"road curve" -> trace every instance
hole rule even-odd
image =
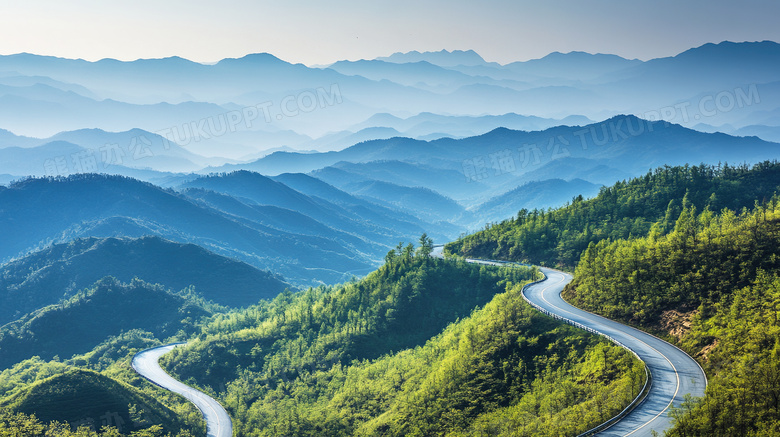
[[[183,396],[195,405],[202,413],[207,423],[207,437],[232,437],[233,432],[231,419],[223,407],[215,400],[207,395],[180,382],[169,375],[160,367],[158,362],[161,356],[182,344],[178,343],[164,346],[140,352],[133,357],[132,368],[139,374],[159,386]]]
[[[671,419],[668,414],[671,405],[680,406],[687,392],[696,397],[702,397],[707,383],[704,372],[695,360],[678,348],[656,337],[636,329],[577,308],[564,301],[560,295],[565,285],[573,279],[571,275],[551,269],[540,268],[548,279],[526,288],[525,295],[528,300],[550,312],[588,327],[615,339],[635,352],[647,365],[652,377],[652,383],[649,393],[643,402],[626,416],[607,429],[596,435],[603,436],[613,436],[650,437],[654,430],[660,434],[671,426]]]

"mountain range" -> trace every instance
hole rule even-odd
[[[203,155],[237,159],[273,147],[268,141],[283,141],[274,145],[310,148],[341,147],[342,143],[327,141],[326,136],[345,131],[356,134],[354,126],[381,127],[367,122],[376,114],[389,113],[403,120],[426,112],[441,116],[492,117],[507,114],[523,114],[558,120],[576,114],[598,121],[624,112],[691,126],[704,123],[714,126],[730,124],[737,129],[753,124],[756,114],[773,111],[780,107],[776,88],[780,45],[771,41],[734,43],[729,41],[692,48],[677,55],[645,61],[583,52],[553,53],[541,58],[502,65],[485,61],[473,51],[411,52],[373,60],[341,61],[319,68],[286,62],[264,52],[208,65],[177,58],[145,59],[128,62],[106,59],[95,62],[23,54],[0,56],[0,107],[5,129],[27,136],[48,137],[59,132],[89,128],[122,131],[138,128],[157,133],[164,132]],[[438,131],[400,132],[416,138],[422,135],[470,136],[485,133],[484,128],[464,132],[463,126],[451,125]]]
[[[315,67],[287,62],[265,52],[203,64],[180,58],[87,61],[21,54],[0,57],[0,429],[14,412],[79,423],[109,408],[126,423],[145,416],[182,435],[205,435],[195,410],[134,374],[128,363],[137,351],[173,342],[188,343],[162,359],[169,373],[208,392],[226,405],[240,436],[271,432],[284,435],[361,434],[423,435],[548,429],[553,434],[577,434],[622,410],[642,387],[644,370],[629,352],[533,311],[522,298],[523,284],[539,278],[536,268],[497,268],[430,256],[434,244],[447,244],[442,253],[503,259],[576,269],[578,277],[566,291],[592,310],[626,316],[656,334],[675,336],[715,377],[708,405],[730,404],[730,386],[755,395],[751,411],[778,390],[746,384],[755,362],[767,376],[776,374],[778,346],[764,328],[775,329],[778,286],[776,246],[780,125],[780,43],[762,42],[706,44],[669,57],[641,61],[608,54],[562,53],[500,65],[470,50],[404,53]],[[704,430],[733,418],[692,422],[693,403],[679,416]],[[743,426],[700,435],[748,434]],[[37,420],[14,415],[19,423]]]

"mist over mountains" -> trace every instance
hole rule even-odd
[[[701,123],[713,126],[730,125],[734,130],[751,125],[751,114],[777,110],[777,71],[780,48],[775,42],[765,42],[707,44],[670,57],[641,61],[610,55],[578,52],[553,53],[543,58],[503,65],[487,62],[473,51],[411,52],[372,60],[340,61],[322,69],[289,63],[268,54],[254,54],[206,65],[175,57],[124,62],[108,59],[92,62],[24,54],[0,56],[0,108],[5,128],[17,134],[46,138],[62,131],[96,128],[111,131],[125,131],[138,128],[163,135],[204,155],[237,158],[282,145],[305,149],[344,146],[335,142],[315,141],[327,135],[345,131],[353,134],[366,127],[395,127],[369,121],[373,115],[388,113],[405,121],[422,113],[453,116],[485,117],[517,114],[559,120],[574,114],[598,121],[622,113],[694,126]],[[487,133],[485,126],[414,129],[411,122],[400,134],[416,137],[433,134],[464,137]],[[553,126],[551,122],[526,127],[493,123],[491,129],[500,126],[529,130]]]
[[[10,185],[0,191],[4,203],[0,218],[6,224],[2,258],[7,261],[78,238],[138,238],[149,235],[195,245],[281,275],[296,285],[342,280],[369,272],[398,241],[412,241],[425,231],[440,242],[514,215],[519,210],[560,206],[578,196],[593,197],[602,187],[664,165],[750,163],[778,157],[780,134],[780,44],[761,42],[707,44],[670,57],[642,61],[606,54],[554,52],[542,58],[503,65],[487,61],[474,51],[412,52],[316,67],[291,63],[264,52],[205,65],[176,57],[125,62],[108,59],[92,62],[26,54],[0,56],[0,182]],[[56,206],[63,212],[41,222],[39,214]],[[78,176],[99,172],[113,177]],[[28,176],[56,178],[25,180]]]

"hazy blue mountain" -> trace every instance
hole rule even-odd
[[[236,156],[236,160],[249,161],[257,159],[277,151],[296,151],[307,148],[313,138],[290,130],[275,129],[271,126],[262,126],[268,130],[255,129],[251,130],[237,130],[222,137],[215,138],[209,141],[191,142],[187,145],[187,149],[195,153],[204,154],[204,156]]]
[[[42,142],[42,140],[38,138],[29,137],[17,135],[10,131],[4,129],[0,129],[0,148],[11,147],[19,147],[23,148],[28,147],[34,147],[40,145]]]
[[[365,127],[355,132],[349,131],[343,131],[326,135],[308,143],[311,147],[321,151],[338,151],[361,142],[378,139],[387,139],[404,135],[390,127],[383,127],[378,126],[374,127]]]
[[[126,154],[119,164],[131,167],[150,167],[162,171],[183,171],[164,167],[189,167],[188,170],[192,171],[223,160],[209,159],[194,153],[163,136],[140,129],[133,129],[121,132],[109,132],[99,129],[83,129],[75,131],[60,132],[47,140],[54,141],[61,140],[77,144],[87,149],[103,152],[102,148],[109,144],[118,144]]]
[[[445,138],[433,141],[423,141],[406,138],[367,141],[337,152],[307,154],[278,152],[248,164],[226,166],[222,169],[244,168],[271,175],[287,172],[304,173],[330,166],[342,161],[353,163],[365,163],[373,161],[408,161],[420,165],[463,173],[463,182],[468,180],[494,187],[504,187],[522,174],[533,171],[554,160],[564,158],[584,158],[597,161],[620,172],[637,174],[665,164],[673,165],[689,163],[756,162],[777,157],[779,145],[754,138],[744,138],[718,134],[703,133],[674,124],[647,121],[630,115],[613,117],[604,121],[583,126],[562,126],[530,132],[499,128],[482,135],[460,139]],[[333,176],[313,175],[341,188]],[[559,174],[554,177],[569,179],[571,175]]]
[[[403,133],[403,136],[420,139],[420,137],[433,134],[446,134],[453,137],[467,137],[483,134],[500,127],[518,130],[534,131],[561,125],[575,126],[593,123],[593,121],[583,116],[569,116],[563,119],[553,119],[509,113],[501,115],[457,116],[428,113],[423,113],[403,119],[387,114],[376,114],[360,124],[355,125],[352,129],[363,129],[369,126],[382,126],[392,128]]]
[[[776,107],[776,108],[764,110],[760,109],[752,112],[749,116],[739,120],[741,125],[749,125],[756,124],[772,126],[780,126],[780,107]]]
[[[374,180],[370,178],[359,174],[349,172],[335,166],[329,166],[311,172],[309,175],[341,189],[348,184],[359,183]]]
[[[137,128],[153,131],[178,127],[183,130],[182,125],[227,112],[223,107],[210,103],[186,102],[171,104],[163,102],[148,104],[133,104],[116,100],[96,100],[82,96],[71,91],[64,91],[41,83],[25,87],[15,87],[0,85],[0,116],[3,121],[3,127],[19,134],[35,136],[49,136],[60,132],[95,127],[111,131],[121,131]]]
[[[92,90],[103,97],[126,97],[139,92],[138,97],[153,96],[157,102],[162,94],[154,95],[165,90],[158,88],[159,81],[172,82],[178,79],[181,85],[192,84],[193,79],[200,79],[203,65],[175,57],[171,58],[125,62],[109,59],[93,62],[22,53],[0,57],[0,68],[21,73],[25,75],[42,75],[61,81],[80,84]],[[112,95],[111,91],[122,90],[118,83],[126,87],[122,92]],[[146,83],[149,88],[143,89],[141,83]],[[180,74],[186,70],[186,75]]]
[[[675,56],[655,59],[601,77],[599,89],[604,99],[612,105],[619,105],[635,113],[643,114],[647,112],[659,114],[663,110],[678,105],[677,116],[673,121],[679,123],[683,121],[680,108],[684,107],[688,118],[694,123],[705,122],[705,118],[699,113],[702,105],[716,116],[709,124],[721,124],[760,109],[770,110],[778,107],[777,97],[761,96],[762,84],[778,81],[780,68],[780,44],[770,41],[735,43],[726,41],[718,44],[711,43],[685,51]],[[737,89],[741,89],[750,103],[737,105]],[[715,104],[714,99],[720,95],[724,100],[720,110]],[[749,87],[758,87],[752,92]],[[758,93],[758,97],[750,95]]]
[[[179,58],[150,59],[125,62],[109,59],[93,62],[20,54],[0,57],[0,71],[15,71],[28,75],[44,75],[60,81],[77,83],[90,89],[106,100],[98,102],[83,99],[80,111],[65,111],[65,106],[47,102],[53,99],[27,99],[11,96],[16,101],[8,102],[28,112],[37,111],[46,117],[53,132],[89,127],[98,127],[109,130],[125,130],[136,127],[152,131],[176,127],[183,129],[192,123],[226,114],[230,111],[237,111],[241,127],[257,129],[272,125],[288,131],[292,126],[298,134],[306,134],[311,131],[338,130],[360,121],[376,111],[374,105],[401,109],[418,107],[420,112],[435,95],[416,88],[407,87],[388,81],[374,81],[358,76],[347,76],[328,69],[309,68],[301,64],[291,64],[268,54],[253,54],[237,59],[225,59],[213,65],[198,64]],[[14,125],[9,127],[19,134],[35,127],[22,116],[14,118],[5,113]],[[317,99],[316,110],[297,109],[297,98],[308,95]],[[77,120],[69,119],[83,113],[89,115],[90,125],[73,125]],[[113,119],[101,119],[106,114],[114,114]],[[56,113],[66,116],[61,119],[53,119]],[[256,112],[268,109],[270,116]],[[285,112],[282,105],[292,109],[293,113]],[[223,106],[196,102],[217,102]],[[3,100],[0,96],[0,115]],[[294,105],[287,104],[290,97]],[[105,122],[99,126],[96,120]]]
[[[0,171],[29,175],[66,175],[75,173],[96,172],[125,175],[139,178],[144,171],[149,172],[149,177],[140,177],[145,180],[150,180],[154,177],[151,172],[188,172],[198,170],[210,164],[224,163],[226,159],[200,156],[160,135],[140,129],[133,129],[122,132],[109,132],[99,129],[80,129],[82,130],[61,132],[53,136],[42,139],[15,135],[8,131],[0,131]]]
[[[312,68],[283,61],[269,54],[263,53],[248,55],[238,59],[224,59],[213,65],[199,64],[179,58],[150,59],[126,62],[109,59],[91,62],[25,54],[0,56],[0,70],[8,70],[30,75],[43,75],[62,81],[77,83],[94,91],[102,97],[137,104],[151,113],[149,105],[168,101],[180,104],[190,101],[221,102],[231,101],[240,105],[261,105],[270,100],[278,114],[282,98],[290,95],[295,97],[302,92],[322,89],[329,93],[334,84],[350,101],[371,106],[378,102],[400,108],[405,103],[415,105],[429,97],[421,90],[402,86],[388,81],[373,81],[360,77],[343,75],[333,70]],[[183,122],[197,121],[201,118],[201,117],[182,118]],[[306,116],[314,116],[328,111],[316,111]],[[214,111],[207,115],[215,115],[226,111]],[[340,105],[334,105],[333,112],[338,112]],[[163,129],[176,124],[157,127]],[[137,123],[134,127],[147,128]]]
[[[258,205],[271,205],[299,212],[309,216],[319,216],[327,220],[339,221],[337,208],[325,206],[311,198],[281,183],[260,174],[246,171],[239,171],[227,174],[217,174],[201,177],[183,184],[181,188],[200,188],[227,194],[240,199],[244,199]]]
[[[704,123],[698,123],[692,127],[698,131],[708,133],[725,133],[729,135],[747,137],[754,136],[770,142],[780,143],[780,126],[759,124],[747,125],[738,128],[730,124],[726,124],[715,126]]]
[[[466,210],[455,201],[427,188],[419,187],[408,187],[381,181],[366,181],[347,184],[343,189],[357,196],[362,196],[379,203],[393,206],[430,222],[443,221],[458,221]]]
[[[371,250],[364,240],[357,236],[328,226],[302,213],[288,209],[269,205],[259,205],[232,197],[226,194],[199,188],[182,189],[182,193],[197,203],[207,207],[217,209],[229,215],[235,220],[250,228],[259,227],[259,229],[270,228],[287,233],[325,238],[342,242],[365,252]]]
[[[421,85],[432,88],[439,86],[451,86],[455,84],[465,84],[475,81],[473,77],[423,61],[406,63],[396,63],[377,60],[361,60],[357,61],[339,61],[327,67],[346,75],[359,75],[372,80],[389,80],[401,84],[411,86],[417,86]]]
[[[559,207],[572,200],[572,198],[581,195],[585,198],[593,197],[598,193],[601,186],[579,179],[568,181],[560,179],[550,179],[541,181],[527,183],[503,194],[493,198],[475,208],[470,209],[474,217],[479,219],[469,224],[471,229],[477,229],[484,226],[485,222],[498,222],[514,216],[523,208],[530,210],[535,209],[543,209]]]
[[[18,80],[0,85],[0,114],[7,128],[21,135],[45,128],[55,131],[97,127],[118,132],[138,127],[150,131],[172,128],[191,128],[193,123],[261,106],[269,109],[268,118],[257,114],[242,129],[265,131],[290,131],[312,138],[348,129],[380,111],[399,115],[422,113],[481,115],[513,112],[551,118],[577,113],[595,120],[626,112],[648,116],[678,104],[698,105],[697,96],[714,96],[721,92],[734,92],[737,87],[777,83],[780,60],[776,42],[708,44],[671,57],[642,62],[608,55],[577,52],[551,54],[542,58],[503,66],[486,62],[472,51],[398,54],[382,60],[337,63],[333,66],[350,74],[285,62],[269,54],[255,54],[206,65],[175,58],[122,62],[110,59],[93,62],[21,54],[0,57],[0,71],[18,71],[18,76],[45,78]],[[219,156],[214,150],[222,149],[233,159],[278,146],[302,147],[307,139],[290,135],[254,145],[239,136],[221,135],[216,139],[188,142],[196,154]],[[422,126],[406,136],[429,138],[439,136],[459,137],[484,133],[486,128],[449,130],[436,126]],[[759,110],[771,111],[780,106],[780,97],[760,90],[761,102],[748,109],[721,111],[723,117],[739,118]],[[280,106],[285,102],[298,104],[299,97],[330,99],[330,103],[320,101],[309,111],[285,114]],[[88,89],[97,97],[93,99],[78,93],[77,87]],[[535,130],[551,126],[507,126],[514,129]],[[525,75],[533,79],[533,86],[522,83]],[[311,169],[288,169],[284,171],[310,171]],[[760,121],[741,125],[768,124]]]
[[[362,60],[358,61],[339,61],[327,67],[346,75],[358,75],[373,80],[389,80],[400,84],[419,88],[441,93],[454,91],[461,86],[478,83],[484,83],[504,86],[516,89],[527,89],[532,86],[523,82],[506,80],[501,81],[485,76],[471,76],[463,73],[438,66],[426,61],[402,63],[397,63],[378,60]]]
[[[477,111],[469,110],[469,106],[482,112],[503,114],[511,112],[520,113],[531,113],[547,117],[566,111],[573,114],[593,113],[604,109],[601,95],[593,90],[565,85],[555,85],[538,87],[520,91],[502,86],[483,84],[464,85],[446,96],[446,105],[459,113],[472,113]],[[489,105],[481,102],[490,102]]]
[[[36,147],[7,147],[0,149],[0,171],[9,173],[36,176],[66,176],[70,174],[98,172],[112,174],[132,175],[133,169],[146,170],[150,173],[183,172],[193,171],[203,167],[183,156],[167,155],[155,153],[156,146],[162,149],[162,143],[157,136],[138,136],[123,142],[103,143],[90,148],[64,140],[55,140]],[[201,161],[207,160],[201,157]]]
[[[78,84],[61,82],[45,76],[29,76],[9,75],[9,76],[0,76],[0,84],[15,87],[29,87],[40,84],[68,92],[72,92],[91,99],[98,100],[98,96],[90,90]]]
[[[780,145],[755,138],[735,137],[719,133],[710,134],[700,132],[677,125],[661,122],[652,123],[633,116],[617,116],[601,122],[581,127],[557,127],[538,132],[521,132],[504,129],[498,129],[484,135],[455,141],[450,149],[452,155],[459,149],[475,150],[481,147],[484,156],[504,150],[518,150],[515,156],[516,172],[510,172],[520,174],[539,168],[546,163],[556,159],[572,157],[599,160],[610,167],[633,174],[666,164],[673,165],[689,163],[710,163],[727,162],[731,163],[754,162],[776,158]],[[492,176],[488,173],[480,182],[486,183],[501,178]],[[525,145],[518,148],[517,144]]]
[[[466,180],[462,171],[433,165],[423,165],[410,162],[389,160],[385,161],[374,161],[362,163],[340,162],[335,164],[331,167],[360,177],[352,177],[339,172],[329,172],[327,167],[310,173],[314,176],[338,187],[344,187],[347,183],[377,180],[408,187],[423,187],[428,188],[459,201],[467,201],[479,196],[485,191],[486,187],[480,183]]]
[[[564,157],[547,162],[531,169],[515,178],[509,180],[504,184],[494,188],[494,191],[508,191],[518,186],[531,182],[543,181],[565,177],[565,180],[581,179],[597,185],[612,186],[615,182],[631,178],[639,174],[620,170],[609,166],[609,159],[599,160],[584,158],[570,158]]]
[[[293,189],[284,184],[259,174],[245,171],[240,171],[227,174],[205,176],[183,184],[180,188],[199,188],[229,195],[251,206],[261,206],[274,207],[295,212],[326,226],[332,230],[318,234],[324,237],[336,237],[341,233],[349,234],[350,238],[338,237],[337,241],[346,242],[355,250],[371,257],[381,257],[388,247],[402,240],[418,237],[420,235],[406,233],[411,230],[426,232],[424,226],[411,226],[409,222],[399,224],[396,215],[392,211],[382,217],[364,217],[365,206],[336,204],[320,197],[311,197]],[[283,227],[287,218],[282,218],[276,221]]]
[[[360,205],[365,207],[376,206],[376,205],[354,196],[318,178],[308,175],[300,173],[285,173],[271,178],[297,191],[313,197],[318,197],[338,205]]]
[[[454,50],[452,51],[443,50],[436,52],[424,52],[412,51],[404,53],[398,52],[386,57],[379,57],[375,60],[397,63],[403,63],[426,62],[436,65],[446,67],[464,65],[484,65],[488,64],[482,57],[472,50]]]
[[[272,298],[289,286],[282,279],[245,263],[218,255],[192,244],[180,244],[154,237],[145,237],[140,239],[94,238],[79,239],[66,243],[51,246],[0,267],[0,325],[42,307],[54,304],[106,276],[111,276],[125,282],[137,278],[178,291],[193,285],[198,294],[221,305],[234,306],[248,306],[262,299]]]
[[[567,53],[554,52],[541,58],[507,64],[503,67],[524,76],[531,76],[549,78],[562,78],[572,80],[581,80],[585,81],[597,78],[606,74],[642,64],[642,61],[636,59],[630,60],[615,55],[601,54],[593,54],[574,51]]]
[[[348,277],[348,272],[367,269],[375,265],[370,256],[345,243],[326,238],[289,233],[256,224],[249,226],[216,209],[208,208],[172,191],[127,178],[115,176],[79,175],[61,179],[31,179],[16,183],[7,188],[0,186],[0,204],[4,205],[0,218],[0,238],[4,243],[0,248],[0,260],[24,254],[31,249],[43,248],[53,243],[66,242],[80,237],[93,236],[99,237],[156,235],[178,242],[193,242],[219,254],[236,258],[255,266],[277,272],[297,284],[315,281],[336,282]]]
[[[385,140],[372,140],[356,144],[344,150],[320,153],[277,152],[250,163],[226,165],[210,171],[229,171],[239,169],[245,169],[272,176],[284,173],[306,173],[336,164],[341,161],[352,162],[367,162],[381,160],[405,160],[424,164],[447,161],[452,169],[460,166],[456,158],[447,153],[442,141],[426,142],[400,137],[396,137]]]
[[[615,77],[631,77],[648,81],[649,85],[667,85],[671,91],[684,87],[691,89],[702,87],[716,89],[721,86],[763,83],[777,81],[780,68],[780,44],[770,41],[737,43],[725,41],[717,44],[709,43],[685,51],[675,56],[653,59],[615,74]],[[678,82],[671,82],[671,77],[677,77]]]
[[[369,221],[381,224],[395,230],[404,235],[411,236],[427,232],[430,236],[441,240],[448,238],[447,233],[435,226],[429,224],[412,215],[395,208],[389,208],[352,195],[333,186],[320,179],[309,175],[297,173],[285,173],[272,178],[300,192],[310,196],[320,198],[340,206]],[[363,180],[354,180],[354,182]]]
[[[740,136],[753,136],[769,141],[780,143],[780,126],[750,125],[735,130],[731,132],[733,135]]]
[[[46,175],[55,176],[65,176],[75,172],[74,158],[80,169],[80,154],[86,150],[78,145],[64,141],[55,141],[34,147],[5,147],[0,150],[0,172],[23,175],[40,176]],[[95,171],[99,170],[96,159]]]

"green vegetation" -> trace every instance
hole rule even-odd
[[[711,317],[700,313],[695,316],[690,333],[683,337],[683,344],[694,351],[704,344],[710,344],[710,349],[706,356],[706,368],[710,374],[714,373],[716,377],[710,379],[705,399],[687,402],[676,413],[677,424],[671,436],[757,436],[780,435],[780,324],[777,319],[780,308],[780,276],[776,270],[774,273],[760,272],[752,285],[738,290],[728,299],[715,306],[715,310]]]
[[[419,249],[403,244],[388,253],[386,265],[362,280],[333,287],[320,287],[294,294],[284,293],[269,303],[213,317],[203,328],[200,340],[187,349],[178,349],[162,359],[169,372],[218,395],[235,420],[236,433],[243,436],[355,436],[501,435],[547,435],[576,434],[611,417],[633,399],[644,382],[644,367],[627,352],[600,339],[537,313],[521,299],[521,286],[539,275],[534,268],[498,268],[430,258],[430,241],[424,235]]]
[[[570,297],[572,303],[593,310],[598,310],[608,317],[645,325],[657,322],[661,312],[672,309],[684,312],[701,308],[705,314],[710,314],[715,303],[728,304],[734,291],[749,285],[757,276],[758,270],[777,271],[780,266],[780,207],[777,197],[751,211],[746,210],[739,214],[726,210],[717,216],[708,209],[698,214],[695,206],[689,203],[686,196],[683,200],[683,208],[671,233],[663,235],[659,224],[654,225],[648,237],[592,243],[584,253],[577,267]]]
[[[182,398],[147,382],[130,368],[130,360],[139,350],[159,345],[160,341],[153,338],[149,332],[131,331],[120,336],[111,338],[87,354],[76,356],[64,362],[56,361],[46,362],[37,357],[23,361],[0,373],[0,417],[10,417],[21,411],[34,413],[40,418],[73,424],[82,423],[100,428],[102,417],[106,422],[110,419],[121,426],[118,430],[129,431],[128,418],[137,425],[157,432],[137,435],[162,436],[183,427],[182,436],[205,435],[205,427],[200,414],[194,406]],[[63,396],[62,408],[57,407],[57,396]],[[93,412],[83,417],[74,417],[86,410]],[[46,424],[39,423],[27,429],[37,429]],[[53,431],[48,435],[67,436],[71,434],[58,434]],[[84,367],[90,367],[102,372],[88,371]],[[27,423],[29,418],[25,416],[18,420]],[[106,405],[113,405],[117,407],[106,411]],[[117,413],[122,421],[117,422]]]
[[[196,322],[201,318],[211,314],[204,304],[182,294],[174,294],[158,286],[154,286],[135,279],[131,284],[122,284],[112,278],[104,278],[89,289],[81,291],[66,301],[40,309],[0,328],[0,368],[5,368],[25,359],[36,355],[48,360],[56,356],[65,357],[87,352],[111,335],[119,335],[124,331],[140,328],[148,329],[161,339],[178,334],[182,337],[194,331]]]
[[[564,293],[576,305],[662,335],[681,346],[701,362],[711,381],[703,399],[690,399],[672,413],[676,424],[669,434],[675,436],[743,436],[778,435],[780,425],[780,251],[780,164],[767,162],[751,167],[685,167],[665,168],[603,190],[596,198],[586,201],[576,198],[571,205],[552,211],[521,212],[518,218],[495,225],[446,247],[449,252],[463,255],[539,261],[576,268],[574,280]]]
[[[37,418],[45,422],[57,420],[66,422],[75,427],[86,425],[91,428],[99,429],[103,426],[112,426],[121,431],[133,431],[145,428],[153,424],[160,424],[166,430],[177,431],[182,429],[184,424],[175,413],[149,396],[128,385],[92,371],[82,370],[72,370],[31,385],[21,392],[3,401],[1,407],[27,414],[35,414]]]
[[[671,435],[684,436],[732,435],[736,436],[776,434],[780,428],[780,325],[777,320],[780,307],[780,205],[774,196],[770,201],[751,210],[736,214],[726,209],[718,216],[708,210],[698,213],[693,205],[686,205],[670,234],[661,236],[654,228],[649,237],[592,244],[584,253],[567,294],[572,302],[610,317],[634,323],[652,330],[671,329],[682,347],[700,359],[711,379],[704,399],[688,401],[676,414],[677,424]],[[668,320],[674,311],[690,322],[690,329]]]
[[[726,208],[737,211],[769,198],[777,191],[780,185],[780,162],[764,162],[751,168],[747,166],[692,166],[660,168],[644,176],[603,188],[594,199],[587,200],[577,197],[566,207],[545,211],[535,210],[531,211],[521,210],[515,218],[490,226],[486,226],[485,230],[461,238],[445,247],[446,253],[464,256],[521,261],[572,268],[576,265],[582,252],[592,243],[607,239],[616,240],[648,235],[654,222],[663,234],[672,229],[683,207],[682,199],[688,192],[688,202],[700,211],[708,208],[714,212]]]
[[[114,277],[123,282],[129,282],[136,278],[175,290],[192,287],[203,297],[221,305],[240,307],[251,305],[264,298],[271,298],[286,288],[287,284],[270,274],[244,263],[217,255],[193,244],[180,244],[154,237],[146,237],[138,239],[94,238],[78,239],[65,244],[57,244],[0,267],[0,325],[10,322],[28,313],[71,297],[80,290],[90,287],[97,281],[107,276]]]
[[[2,359],[16,364],[0,372],[0,411],[15,412],[35,413],[38,419],[20,415],[6,424],[13,429],[12,422],[19,421],[30,429],[49,429],[48,435],[71,435],[56,425],[46,424],[48,420],[89,425],[98,430],[102,422],[113,421],[113,425],[123,425],[105,435],[137,429],[133,435],[162,436],[185,428],[181,436],[205,435],[205,427],[198,411],[184,399],[151,384],[136,374],[130,367],[131,358],[138,351],[161,344],[160,338],[172,336],[186,337],[202,317],[210,314],[201,299],[187,291],[175,294],[139,281],[123,285],[110,277],[58,305],[44,308],[16,323],[7,325],[0,332],[0,346],[3,352]],[[88,352],[61,361],[57,355],[68,357],[76,350]],[[127,329],[134,326],[147,326],[155,332]],[[22,361],[15,359],[34,352],[38,354]],[[128,419],[144,427],[130,427]],[[44,354],[51,362],[40,358]],[[108,337],[112,331],[119,334]]]
[[[47,423],[42,422],[33,415],[27,415],[23,413],[13,413],[7,410],[0,409],[0,437],[125,437],[173,437],[172,433],[166,433],[161,426],[155,425],[137,431],[133,431],[128,434],[123,434],[115,427],[105,426],[96,431],[87,425],[82,425],[74,429],[70,424],[54,421]],[[194,437],[190,432],[185,430],[176,434],[176,437]]]
[[[247,308],[225,312],[200,300],[190,291],[176,294],[138,281],[127,286],[108,279],[54,307],[45,308],[2,328],[0,346],[3,353],[31,345],[41,359],[24,350],[0,374],[0,403],[23,413],[21,400],[52,383],[77,374],[78,379],[103,378],[162,401],[162,413],[173,412],[184,421],[174,429],[159,416],[166,432],[199,428],[196,411],[140,379],[128,366],[132,354],[170,336],[195,339],[188,348],[177,349],[162,360],[170,373],[220,398],[234,419],[237,433],[243,436],[377,436],[574,435],[608,419],[626,405],[643,385],[644,369],[627,351],[537,313],[521,299],[522,285],[539,277],[534,268],[498,268],[431,258],[432,241],[423,234],[418,247],[400,244],[385,256],[386,264],[362,280],[282,294]],[[575,279],[565,293],[572,303],[667,337],[696,357],[711,377],[704,399],[691,399],[674,411],[674,436],[763,435],[780,433],[780,197],[780,164],[767,162],[753,167],[667,167],[603,190],[592,200],[574,199],[573,203],[557,210],[527,212],[447,246],[447,253],[553,264],[575,269]],[[74,349],[42,348],[55,326],[67,326],[66,320],[91,320],[75,330],[101,327],[102,333]],[[143,308],[160,308],[155,323],[139,324],[125,318]],[[143,403],[122,401],[128,416]],[[130,301],[118,310],[108,302]],[[73,367],[92,369],[87,378]],[[41,418],[64,420],[61,414]]]

